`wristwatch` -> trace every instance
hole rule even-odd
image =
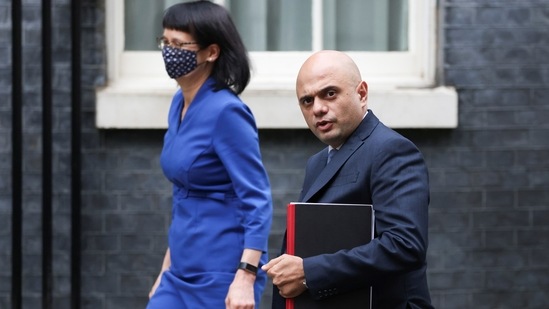
[[[241,269],[248,272],[253,274],[256,275],[258,270],[258,267],[246,262],[240,262],[238,266],[238,269]]]

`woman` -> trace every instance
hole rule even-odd
[[[163,35],[159,41],[168,75],[177,81],[180,88],[174,95],[169,112],[168,127],[161,156],[161,165],[166,176],[173,184],[173,212],[168,238],[168,247],[160,273],[150,293],[148,309],[167,308],[257,308],[266,282],[266,274],[256,269],[267,261],[267,242],[271,224],[272,206],[268,177],[262,164],[256,125],[251,111],[238,97],[248,84],[250,77],[250,67],[246,49],[226,9],[206,0],[173,5],[165,11],[163,21]]]

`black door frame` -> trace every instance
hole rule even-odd
[[[11,293],[10,297],[12,309],[21,309],[23,304],[23,197],[24,193],[23,146],[24,141],[23,126],[23,103],[24,91],[23,68],[23,7],[22,0],[12,0],[12,11],[12,122],[11,141],[12,157],[12,210]],[[52,4],[52,0],[42,0],[42,55],[41,59],[42,69],[42,258],[42,309],[53,309],[53,252],[52,247],[53,239],[52,226],[53,222],[52,205],[53,198],[52,123],[53,89],[52,82]],[[71,0],[71,7],[71,155],[71,258],[71,309],[79,309],[81,296],[81,251],[80,243],[81,237],[80,225],[81,207],[81,95],[81,0]]]

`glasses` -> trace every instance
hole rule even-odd
[[[157,38],[157,43],[158,48],[162,49],[167,46],[169,46],[173,48],[182,49],[187,46],[189,45],[193,45],[198,44],[198,43],[194,41],[186,42],[180,42],[176,41],[171,43],[166,38],[160,37],[162,38]]]

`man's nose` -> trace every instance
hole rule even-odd
[[[328,108],[326,102],[322,100],[316,99],[315,100],[313,106],[313,112],[316,114],[324,114],[327,112]]]

